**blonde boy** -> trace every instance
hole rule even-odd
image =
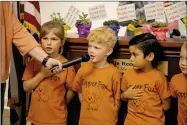
[[[73,90],[78,92],[82,94],[82,99],[80,99],[81,103],[81,110],[80,114],[79,125],[116,125],[117,123],[119,105],[120,95],[120,77],[121,75],[117,68],[115,67],[107,61],[107,57],[113,52],[113,47],[114,47],[117,40],[115,33],[113,30],[107,27],[98,27],[100,28],[95,28],[89,35],[87,39],[88,39],[89,43],[88,44],[88,53],[90,57],[90,61],[79,69],[74,81],[74,88]]]
[[[171,80],[170,86],[171,96],[175,98],[178,98],[178,115],[177,117],[178,125],[186,125],[187,123],[187,42],[185,42],[181,48],[179,64],[180,70],[181,68],[181,73],[174,75]]]

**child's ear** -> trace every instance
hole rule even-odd
[[[113,48],[109,48],[107,54],[106,55],[108,56],[112,54],[113,50]]]
[[[61,46],[63,46],[65,44],[65,40],[62,40],[61,42]]]
[[[153,61],[155,55],[152,51],[147,57],[146,55],[147,60],[151,62],[152,61]]]

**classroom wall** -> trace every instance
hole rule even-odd
[[[54,12],[60,12],[62,16],[65,16],[70,6],[73,5],[81,11],[88,14],[88,8],[98,4],[105,4],[105,8],[107,13],[107,18],[95,21],[92,22],[92,28],[90,29],[96,28],[94,27],[102,26],[104,21],[107,20],[111,19],[115,19],[117,18],[116,9],[118,5],[118,2],[45,2],[41,1],[40,3],[41,19],[41,24],[43,24],[45,22],[50,20],[50,15]],[[183,35],[187,36],[187,34],[186,29],[183,23],[179,20],[179,29],[182,35]],[[126,31],[126,27],[121,27],[121,28],[119,32],[119,36],[124,36],[124,35]],[[67,33],[77,33],[77,29],[76,27],[72,27],[72,29]]]
[[[102,26],[104,21],[107,20],[111,19],[115,19],[117,18],[116,9],[118,5],[118,2],[40,2],[41,18],[41,23],[43,24],[45,22],[50,20],[50,15],[54,12],[60,12],[62,16],[65,16],[70,6],[73,5],[81,11],[88,14],[88,8],[98,4],[105,4],[105,8],[107,13],[107,18],[95,21],[92,22],[92,29],[96,27]],[[124,36],[124,35],[126,31],[126,27],[121,27],[119,34],[120,36]],[[77,33],[77,29],[78,28],[74,27],[67,33]]]

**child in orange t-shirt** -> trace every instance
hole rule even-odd
[[[180,56],[179,65],[180,68],[182,73],[174,75],[171,80],[170,85],[171,96],[175,98],[178,98],[178,115],[177,117],[178,125],[187,125],[187,42],[185,42],[181,48]]]
[[[80,114],[79,125],[117,125],[119,107],[120,99],[120,80],[121,74],[117,68],[112,64],[111,64],[107,61],[107,57],[113,52],[113,47],[114,47],[117,40],[115,33],[112,29],[109,28],[104,26],[104,27],[95,28],[95,29],[91,31],[87,39],[88,39],[89,43],[88,44],[88,53],[90,57],[90,61],[82,66],[78,71],[74,81],[73,88],[74,91],[81,93],[80,99],[81,103],[81,110]]]
[[[28,92],[32,90],[32,94],[31,103],[28,116],[28,120],[32,122],[33,124],[52,125],[66,125],[67,123],[67,109],[66,104],[72,99],[74,95],[73,91],[69,90],[68,90],[66,98],[65,96],[66,92],[66,88],[70,87],[73,82],[75,75],[75,71],[73,67],[69,67],[65,70],[62,72],[55,74],[45,67],[43,67],[41,63],[34,59],[32,59],[27,65],[22,79],[24,80],[24,90]],[[44,23],[41,28],[40,39],[41,45],[45,52],[51,57],[57,59],[62,62],[62,63],[67,61],[67,59],[61,55],[62,51],[63,51],[64,39],[64,29],[62,24],[52,21],[51,21]]]
[[[139,35],[132,38],[129,42],[129,48],[131,56],[130,59],[133,65],[133,68],[131,68],[124,72],[124,73],[121,84],[121,88],[123,92],[121,95],[121,99],[125,101],[128,101],[128,112],[125,120],[124,125],[164,125],[165,119],[164,114],[164,110],[168,110],[170,107],[170,102],[169,98],[170,96],[169,87],[165,75],[160,72],[160,71],[156,69],[157,64],[158,66],[158,61],[162,61],[163,53],[162,48],[155,36],[149,33],[146,33]]]

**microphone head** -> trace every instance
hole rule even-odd
[[[82,62],[86,62],[89,61],[90,57],[87,53],[86,55],[83,55],[82,58]]]

